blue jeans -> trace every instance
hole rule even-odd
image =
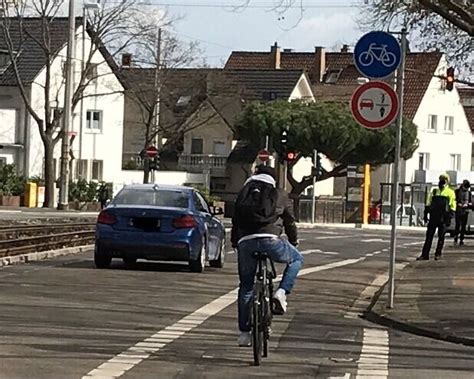
[[[303,257],[299,251],[287,241],[277,238],[256,238],[239,243],[238,248],[238,263],[239,277],[238,310],[239,328],[242,332],[251,330],[250,319],[250,308],[253,297],[254,285],[254,278],[256,274],[257,262],[253,255],[254,252],[266,252],[274,262],[283,263],[287,265],[283,273],[279,288],[283,288],[288,295],[291,292],[297,275],[303,264]]]

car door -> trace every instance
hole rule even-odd
[[[218,251],[218,246],[220,246],[220,239],[218,235],[218,223],[214,216],[211,213],[209,206],[204,198],[200,193],[196,192],[196,197],[200,204],[200,207],[206,227],[207,232],[208,244],[208,251],[209,259],[215,259]]]

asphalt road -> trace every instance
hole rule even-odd
[[[369,303],[388,266],[389,232],[381,231],[318,228],[302,230],[300,248],[305,255],[305,264],[289,302],[289,310],[286,315],[274,318],[270,355],[259,368],[252,366],[252,350],[237,347],[235,289],[238,285],[235,254],[229,254],[224,270],[209,268],[202,274],[189,273],[187,265],[140,262],[132,269],[125,268],[121,261],[114,261],[112,269],[98,270],[93,267],[92,253],[0,269],[0,378],[128,378],[261,378],[474,378],[474,349],[389,330],[361,319],[358,315]],[[407,234],[399,238],[399,264],[418,255],[422,235]]]

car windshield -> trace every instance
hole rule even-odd
[[[127,189],[125,188],[117,195],[113,202],[115,205],[144,205],[179,208],[188,208],[188,196],[186,193],[178,191],[168,190],[140,189]]]

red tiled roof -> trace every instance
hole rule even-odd
[[[438,52],[432,52],[428,53],[411,53],[407,54],[405,77],[404,114],[408,119],[413,119],[419,107],[425,93],[442,57],[442,53]],[[354,66],[352,53],[329,52],[326,55],[326,70],[342,70],[335,84],[340,85],[353,86],[357,84],[357,79],[362,76]],[[248,69],[252,70],[267,69],[270,64],[271,52],[246,52],[234,51],[231,55],[225,65],[225,69]],[[314,82],[311,71],[314,66],[316,55],[311,52],[288,52],[282,51],[280,57],[280,66],[281,70],[295,69],[302,69],[308,71],[310,79]],[[327,87],[328,92],[331,92],[328,85]],[[321,84],[315,83],[316,87]],[[319,91],[321,94],[325,91]]]
[[[471,129],[474,134],[474,88],[470,87],[457,87],[461,100],[462,105],[463,103],[464,110],[469,123]]]

